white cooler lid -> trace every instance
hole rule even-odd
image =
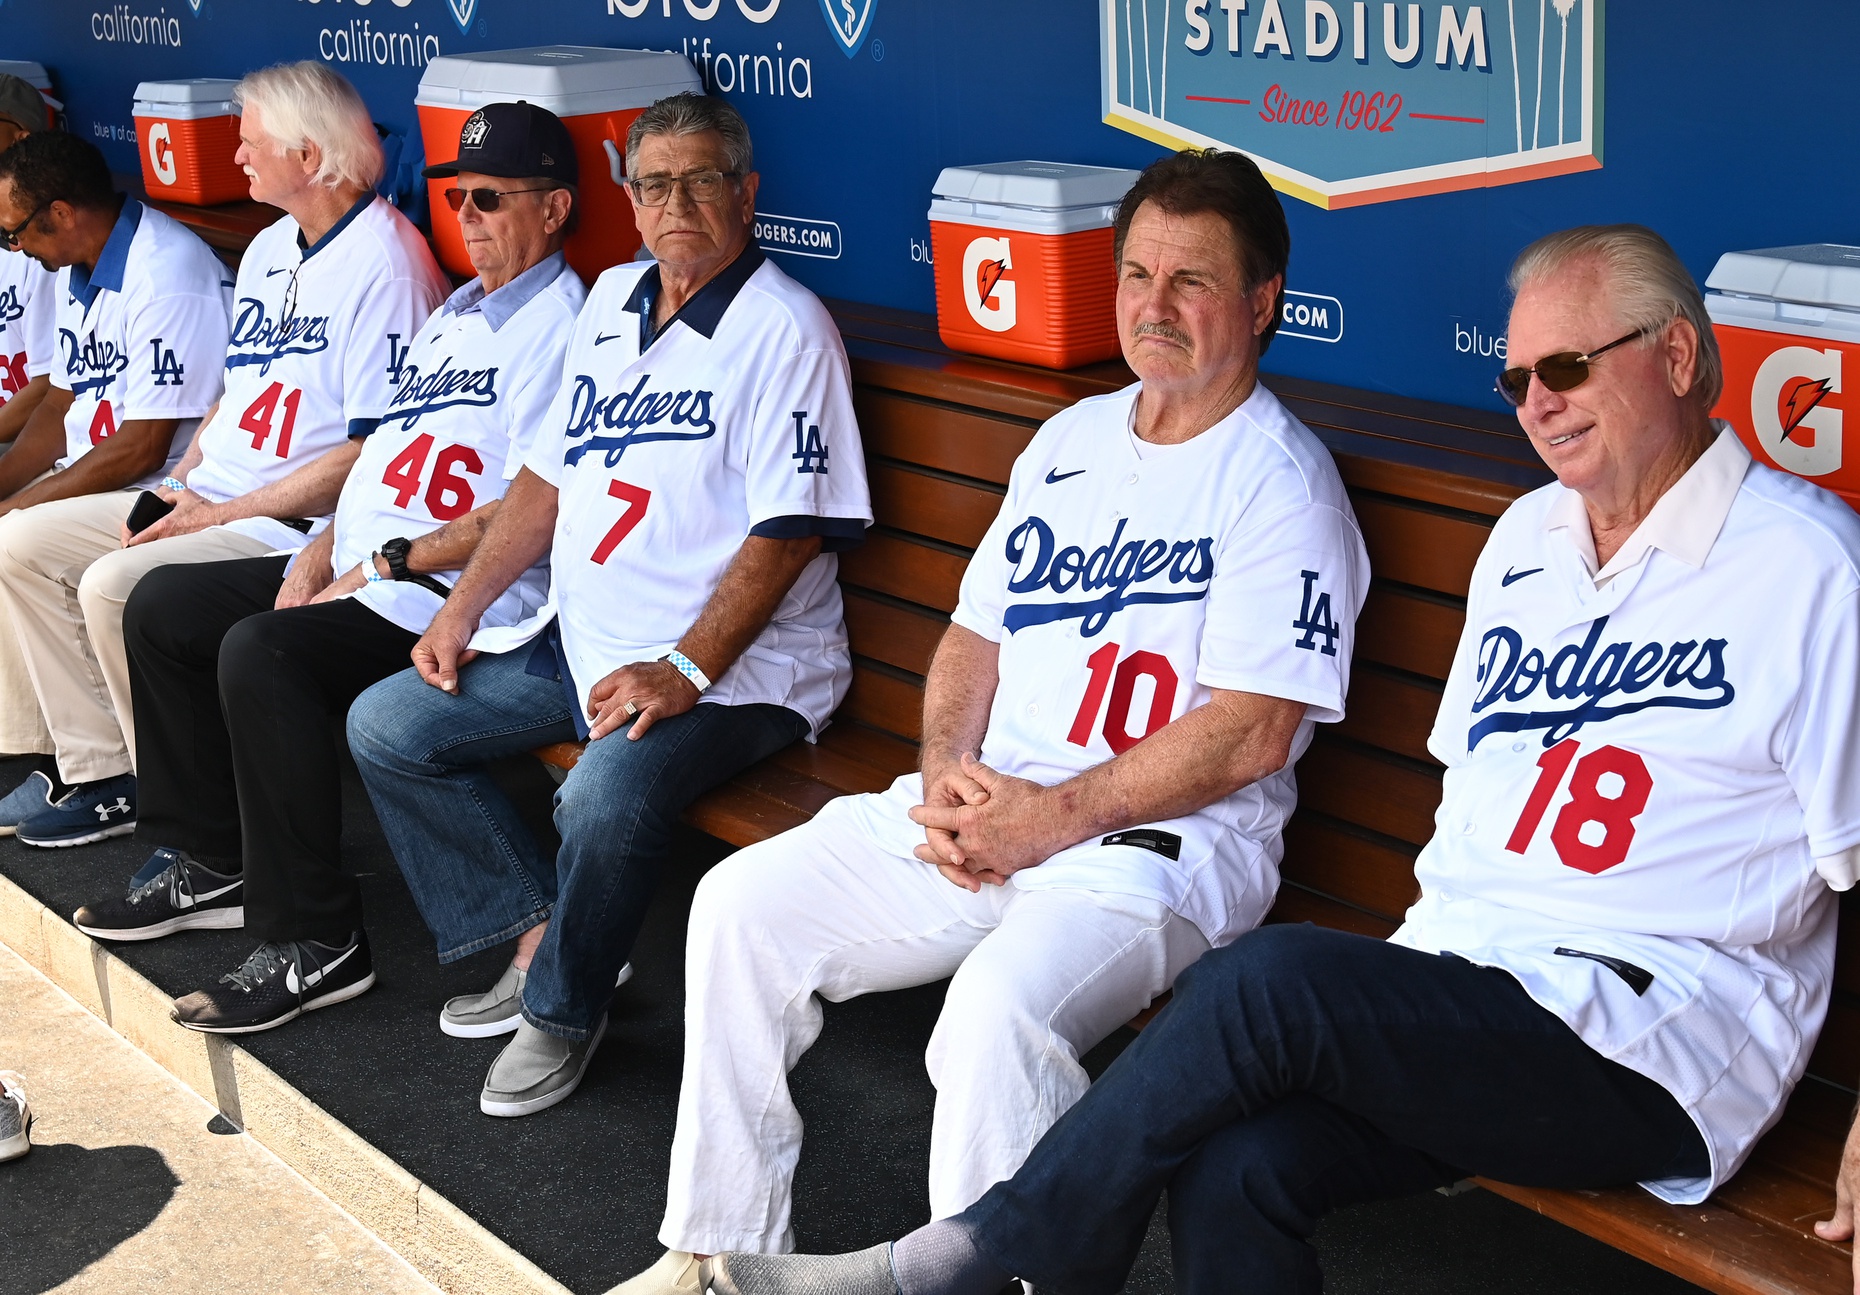
[[[1706,282],[1708,310],[1714,321],[1777,331],[1860,340],[1860,247],[1835,244],[1811,244],[1728,253],[1721,256]]]
[[[1030,160],[944,168],[935,183],[930,219],[974,224],[1039,233],[1066,233],[1111,226],[1119,202],[1141,174],[1134,170]]]
[[[668,52],[567,45],[549,45],[521,49],[443,56],[430,60],[422,74],[415,105],[474,109],[491,102],[523,100],[564,117],[620,109],[642,108],[668,95],[703,89],[699,77],[688,58]]]
[[[34,61],[20,60],[0,60],[0,73],[8,74],[19,77],[43,92],[50,92],[51,82],[44,66]]]
[[[231,96],[237,81],[218,78],[191,79],[141,82],[137,86],[132,115],[166,117],[176,119],[194,119],[235,114]]]

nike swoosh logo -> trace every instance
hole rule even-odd
[[[199,893],[189,896],[185,895],[180,897],[179,907],[196,907],[200,904],[217,898],[238,888],[241,882],[236,882],[230,885],[205,893]]]
[[[287,971],[286,986],[288,991],[294,994],[299,993],[308,988],[313,988],[323,980],[327,974],[338,968],[360,948],[359,944],[345,952],[332,962],[314,971],[300,984],[296,966],[292,965]]]
[[[619,334],[604,335],[598,334],[593,344],[596,346],[603,344],[608,341],[617,340],[625,335]]]
[[[266,277],[273,277],[279,274],[291,273],[291,267],[277,267],[266,271]]]
[[[1088,470],[1082,469],[1060,474],[1056,469],[1050,469],[1045,478],[1046,484],[1055,484],[1062,481],[1082,474]]]
[[[1506,574],[1501,578],[1501,587],[1507,587],[1519,580],[1540,572],[1545,569],[1540,567],[1521,571],[1508,570]]]

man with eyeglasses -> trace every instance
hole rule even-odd
[[[1652,230],[1623,225],[1571,229],[1537,241],[1516,261],[1503,390],[1556,481],[1517,500],[1497,523],[1472,575],[1465,625],[1429,746],[1446,770],[1436,832],[1416,862],[1421,895],[1388,942],[1307,925],[1266,927],[1205,958],[1179,980],[1174,1000],[1039,1144],[1019,1171],[961,1214],[860,1254],[830,1258],[725,1256],[707,1276],[714,1295],[767,1295],[831,1289],[843,1295],[993,1295],[1011,1274],[1062,1292],[1118,1290],[1165,1191],[1178,1291],[1314,1292],[1323,1282],[1310,1237],[1328,1211],[1482,1175],[1527,1186],[1582,1190],[1637,1182],[1667,1202],[1698,1204],[1736,1172],[1801,1078],[1829,1007],[1838,900],[1860,870],[1860,519],[1833,494],[1757,462],[1711,412],[1723,379],[1702,295],[1673,250]],[[1851,1152],[1831,1241],[1851,1234]]]
[[[0,566],[13,545],[57,544],[81,517],[114,539],[142,488],[153,486],[173,467],[221,393],[229,322],[230,273],[201,239],[175,220],[116,191],[105,160],[93,145],[68,133],[43,131],[25,136],[0,155],[0,241],[58,274],[53,292],[55,348],[46,394],[0,461]],[[36,690],[28,625],[9,600],[0,601],[0,750],[21,753],[51,749]],[[70,794],[49,759],[0,803],[0,833],[12,833],[23,817],[52,810],[51,793]],[[80,654],[83,669],[92,665],[75,605],[64,601],[55,651]],[[126,816],[115,795],[69,801],[95,823],[113,826]]]
[[[686,93],[649,106],[628,130],[626,160],[638,230],[656,261],[607,270],[590,294],[567,350],[559,393],[483,542],[413,653],[415,668],[368,689],[349,710],[349,741],[386,835],[446,962],[515,940],[513,961],[486,993],[446,1004],[438,1024],[449,1035],[515,1034],[486,1076],[478,1106],[490,1116],[527,1116],[573,1093],[607,1028],[607,1008],[642,923],[682,810],[706,789],[822,726],[844,694],[851,674],[833,553],[860,541],[871,515],[844,345],[822,303],[764,258],[751,239],[757,183],[747,125],[724,100]],[[487,761],[579,737],[589,741],[555,797],[560,849],[545,852],[490,774]],[[487,626],[482,612],[522,573],[547,556],[553,576],[548,613],[512,629]]]
[[[134,832],[138,816],[134,714],[121,626],[128,595],[149,571],[166,564],[228,561],[299,549],[325,525],[365,439],[389,405],[409,343],[448,289],[420,233],[373,188],[383,167],[378,137],[360,95],[341,76],[317,63],[266,68],[243,78],[233,93],[242,110],[237,160],[251,181],[251,196],[287,213],[255,238],[240,262],[228,344],[190,376],[225,390],[181,460],[151,483],[146,496],[122,491],[53,503],[0,530],[0,602],[20,638],[37,705],[56,745],[56,762],[0,802],[0,826],[32,846],[72,846]],[[276,595],[283,606],[306,602],[314,592],[303,569]]]
[[[139,732],[140,826],[162,870],[125,896],[79,909],[73,923],[96,939],[141,940],[194,928],[243,927],[261,943],[225,976],[175,1002],[174,1018],[187,1028],[214,1033],[254,1033],[360,995],[375,983],[358,882],[344,869],[341,848],[340,750],[331,727],[361,690],[401,669],[496,513],[560,386],[561,359],[586,290],[560,250],[574,222],[578,165],[567,129],[555,115],[526,103],[498,103],[466,118],[456,160],[427,169],[428,177],[456,177],[461,234],[479,276],[452,295],[410,341],[394,396],[343,486],[333,523],[288,563],[280,555],[165,567],[144,577],[125,609],[124,634]],[[540,563],[523,572],[484,610],[482,625],[511,625],[532,617],[547,598],[548,569]],[[287,580],[314,595],[303,605],[275,606]]]

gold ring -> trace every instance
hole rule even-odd
[[[630,719],[636,717],[640,710],[635,703],[629,700],[623,703],[623,712],[626,718]]]

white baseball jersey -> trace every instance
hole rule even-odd
[[[200,419],[219,397],[229,320],[230,272],[204,242],[177,221],[128,197],[92,272],[74,265],[58,271],[55,299],[56,356],[50,373],[53,384],[74,393],[65,420],[67,449],[57,466],[65,469],[129,420],[179,419],[165,466],[136,485],[154,485],[185,453]]]
[[[223,502],[276,481],[372,428],[388,408],[408,346],[449,289],[420,233],[388,202],[371,192],[313,245],[306,245],[299,224],[288,215],[258,234],[240,262],[220,410],[201,431],[203,458],[189,473],[186,485],[211,502]],[[230,528],[285,549],[302,546],[305,535],[273,518],[246,518],[229,524]]]
[[[437,310],[408,347],[396,393],[345,482],[336,512],[332,575],[348,571],[395,537],[416,538],[501,497],[520,467],[560,383],[562,356],[587,290],[559,252],[487,296],[479,279],[465,285]],[[442,604],[439,594],[411,582],[386,581],[366,585],[352,596],[404,630],[422,633]],[[511,626],[535,615],[547,598],[549,569],[544,563],[524,574],[485,611],[481,625]],[[437,577],[451,586],[461,573],[449,570]]]
[[[1736,1170],[1804,1070],[1829,1004],[1837,904],[1816,867],[1860,842],[1860,519],[1833,494],[1756,464],[1728,429],[1653,509],[1618,557],[1594,574],[1592,540],[1580,497],[1554,483],[1519,499],[1499,521],[1473,573],[1466,624],[1429,747],[1448,768],[1434,836],[1416,863],[1423,893],[1395,941],[1505,969],[1598,1052],[1664,1085],[1697,1121],[1711,1153],[1711,1177],[1645,1185],[1675,1203],[1699,1202]]]
[[[55,312],[56,286],[54,275],[25,253],[0,250],[0,407],[21,391],[32,379],[51,371],[54,349],[53,321]]]
[[[589,295],[565,357],[561,387],[524,466],[561,491],[552,549],[551,611],[559,617],[563,649],[584,715],[592,685],[624,664],[658,659],[673,648],[698,617],[748,535],[791,539],[820,534],[826,550],[802,572],[760,635],[700,699],[711,704],[782,704],[805,717],[816,734],[846,692],[851,676],[834,552],[858,542],[871,518],[863,454],[851,401],[849,366],[837,328],[818,300],[751,246],[647,340],[659,280],[657,265],[628,264],[605,271]],[[547,614],[512,631],[481,631],[471,646],[504,651],[541,629]]]
[[[1355,623],[1370,577],[1365,551],[1344,487],[1327,450],[1262,386],[1215,427],[1176,447],[1145,446],[1132,432],[1140,385],[1082,402],[1047,422],[1015,464],[1004,504],[966,571],[954,623],[999,644],[999,679],[980,758],[1003,773],[1051,785],[1098,765],[1210,699],[1212,689],[1255,692],[1306,704],[1291,755],[1307,748],[1315,724],[1343,717]],[[1257,924],[1277,891],[1281,828],[1296,804],[1295,780],[1288,767],[1195,813],[1088,840],[1013,878],[1022,889],[1078,888],[1153,898],[1191,921],[1217,946]],[[921,828],[901,822],[903,854],[921,840]]]

